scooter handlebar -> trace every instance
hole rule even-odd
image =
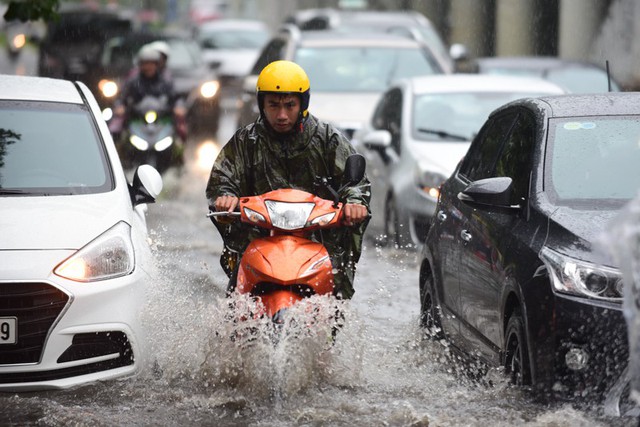
[[[241,215],[242,214],[238,211],[231,212],[225,211],[210,211],[205,215],[208,217],[214,217],[235,216],[240,217]]]

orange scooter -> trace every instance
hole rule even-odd
[[[326,178],[320,178],[320,185],[325,185],[334,196],[334,200],[326,200],[304,191],[293,189],[279,189],[260,195],[240,198],[239,212],[209,212],[207,216],[212,217],[237,216],[245,223],[271,230],[269,236],[254,239],[247,247],[241,258],[238,271],[236,291],[242,294],[248,294],[261,302],[262,312],[253,314],[257,316],[268,316],[276,323],[282,323],[285,311],[304,298],[314,295],[331,295],[334,289],[332,267],[327,249],[320,243],[311,239],[312,232],[318,229],[342,226],[343,204],[339,202],[338,192],[331,188]],[[348,186],[358,184],[364,175],[365,161],[363,156],[355,154],[348,157],[345,172]]]

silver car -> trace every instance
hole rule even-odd
[[[245,125],[254,121],[259,113],[256,100],[256,85],[258,76],[262,69],[272,61],[284,59],[297,62],[309,75],[311,95],[309,112],[317,117],[334,125],[349,137],[368,120],[378,99],[394,80],[418,75],[441,74],[442,70],[427,51],[416,41],[391,34],[363,33],[345,33],[330,31],[300,31],[297,27],[287,26],[266,45],[251,72],[245,79],[239,116],[239,125]]]
[[[387,90],[378,103],[367,127],[356,133],[352,141],[356,147],[367,158],[367,174],[372,183],[372,219],[369,228],[381,244],[392,244],[405,247],[419,246],[424,241],[439,195],[439,187],[451,173],[465,154],[472,140],[492,110],[517,98],[564,93],[562,88],[541,79],[458,74],[449,75],[416,77],[399,81]]]

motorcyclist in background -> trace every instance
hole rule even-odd
[[[289,61],[275,61],[265,67],[260,74],[257,83],[257,98],[260,114],[255,122],[239,129],[222,149],[214,163],[206,189],[206,195],[211,211],[234,211],[241,196],[259,195],[276,189],[293,188],[306,191],[326,199],[334,198],[328,189],[317,185],[318,177],[327,177],[336,191],[344,186],[344,170],[347,157],[356,152],[351,144],[337,129],[308,113],[310,94],[310,82],[304,70],[298,65]],[[315,238],[324,244],[330,255],[334,271],[335,297],[349,299],[354,293],[353,282],[357,263],[361,255],[363,235],[369,220],[370,183],[365,176],[359,184],[343,189],[339,199],[346,204],[344,214],[348,227],[321,230]],[[227,291],[228,296],[235,290],[237,269],[240,257],[251,240],[266,232],[239,222],[225,223],[213,220],[224,241],[224,246],[220,261],[223,268],[230,279]]]
[[[148,95],[156,97],[166,96],[170,107],[173,111],[177,131],[182,140],[186,140],[186,127],[181,129],[180,123],[184,122],[186,111],[182,101],[176,94],[174,90],[173,81],[162,74],[160,68],[162,59],[161,54],[155,46],[145,45],[139,51],[137,57],[138,72],[128,79],[125,83],[119,97],[114,104],[114,114],[117,121],[112,120],[113,124],[109,129],[115,134],[120,132],[126,121],[127,109],[135,105]]]

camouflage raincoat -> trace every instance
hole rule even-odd
[[[355,151],[348,140],[332,126],[309,115],[302,123],[302,130],[280,135],[270,129],[261,118],[237,131],[220,152],[213,166],[206,189],[209,206],[213,206],[216,199],[223,195],[245,196],[262,194],[276,189],[291,188],[303,190],[327,199],[332,199],[330,192],[324,188],[314,186],[317,177],[330,177],[335,190],[344,186],[343,173],[347,157]],[[334,266],[338,271],[334,276],[337,297],[350,298],[354,294],[353,283],[356,266],[361,254],[363,235],[369,220],[367,220],[354,226],[323,230],[317,233],[316,240],[322,241],[327,248]],[[233,274],[228,261],[242,253],[253,238],[268,234],[268,231],[258,229],[238,221],[226,224],[213,220],[223,239],[225,245],[220,263],[229,277]],[[340,196],[343,203],[358,203],[366,206],[369,211],[370,184],[366,176],[359,184],[345,189]]]

